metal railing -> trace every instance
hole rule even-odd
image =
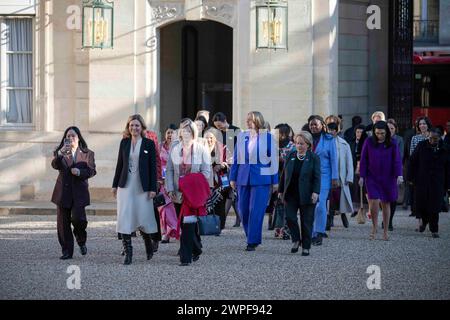
[[[414,20],[414,41],[421,42],[439,42],[439,20]]]

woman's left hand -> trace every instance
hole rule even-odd
[[[401,185],[404,181],[403,176],[399,176],[397,179],[397,185]]]
[[[279,185],[278,184],[274,184],[273,186],[272,193],[274,193],[278,191]]]
[[[79,176],[80,174],[80,170],[77,168],[72,168],[71,171],[72,174],[76,176]]]
[[[156,192],[148,192],[148,199],[152,199],[156,196]]]

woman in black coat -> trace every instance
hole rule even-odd
[[[279,190],[279,195],[285,205],[285,211],[287,223],[291,233],[293,245],[290,253],[297,253],[300,245],[302,245],[302,256],[308,256],[311,245],[311,239],[313,228],[315,206],[319,198],[321,179],[320,158],[310,150],[313,143],[313,136],[308,132],[302,131],[295,135],[294,139],[296,150],[289,153],[286,158],[283,172],[280,179]],[[300,237],[300,230],[297,217],[298,210],[300,210],[301,228],[301,240]]]
[[[414,211],[418,213],[422,219],[422,223],[419,229],[420,232],[424,232],[428,223],[433,238],[439,238],[438,231],[439,214],[442,208],[442,200],[446,192],[450,186],[450,159],[449,151],[441,139],[441,134],[438,129],[432,128],[430,132],[429,138],[419,143],[411,156],[409,164],[409,179],[414,187]]]
[[[121,140],[113,184],[113,191],[114,195],[117,199],[117,232],[122,235],[122,241],[125,252],[125,257],[124,264],[128,265],[132,263],[132,251],[131,235],[139,229],[143,237],[148,261],[153,257],[153,248],[150,234],[158,232],[157,222],[152,199],[156,196],[157,186],[156,149],[153,140],[145,138],[145,133],[146,127],[143,118],[139,115],[134,115],[129,117],[124,133],[125,138]]]
[[[88,222],[86,216],[85,207],[90,204],[90,198],[87,180],[96,174],[95,165],[94,152],[88,149],[87,145],[81,134],[80,130],[73,126],[66,129],[60,144],[55,150],[52,162],[52,167],[60,172],[59,173],[54,189],[51,201],[57,205],[57,221],[58,239],[62,249],[62,255],[60,259],[64,260],[72,258],[74,249],[74,234],[82,255],[87,253],[86,241],[87,235],[86,230]],[[74,228],[72,236],[71,222]]]

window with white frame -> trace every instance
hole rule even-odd
[[[0,127],[31,127],[33,123],[33,33],[32,28],[33,22],[32,18],[0,17],[0,78],[1,82],[0,95]]]

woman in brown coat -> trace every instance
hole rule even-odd
[[[57,221],[58,239],[62,249],[61,260],[71,259],[73,255],[74,245],[74,234],[82,255],[87,254],[86,241],[86,228],[88,223],[86,216],[85,207],[90,204],[90,198],[87,180],[96,174],[95,165],[94,152],[88,149],[87,145],[81,134],[80,130],[73,126],[66,129],[60,144],[55,150],[52,162],[52,167],[60,172],[59,173],[52,196],[52,202],[57,205]],[[71,223],[74,228],[72,234]]]

